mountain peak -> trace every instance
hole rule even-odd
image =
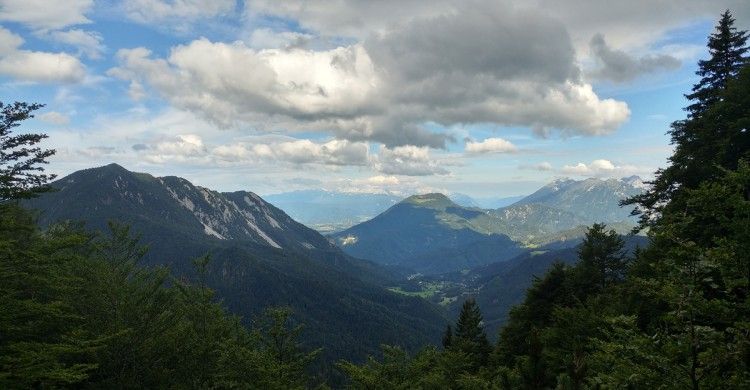
[[[439,208],[443,208],[452,206],[456,206],[454,202],[447,196],[441,193],[430,193],[426,194],[412,195],[401,202],[415,205],[420,207]]]
[[[333,247],[324,237],[294,221],[282,211],[267,203],[254,193],[247,191],[223,193],[194,185],[186,179],[175,176],[155,177],[150,174],[131,172],[116,163],[104,166],[78,171],[51,184],[59,190],[35,201],[40,209],[51,209],[49,223],[62,219],[74,219],[79,215],[85,215],[95,228],[106,228],[106,220],[121,219],[134,223],[137,229],[170,231],[175,234],[222,240],[236,240],[266,246],[303,252],[311,249],[328,250]]]
[[[632,175],[632,176],[622,178],[621,181],[624,183],[636,188],[643,189],[647,189],[648,185],[646,184],[642,178],[636,175]]]

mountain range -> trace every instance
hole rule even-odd
[[[329,236],[348,254],[382,264],[403,267],[424,274],[437,274],[469,269],[486,264],[507,260],[538,247],[551,244],[560,247],[574,246],[585,232],[585,226],[602,221],[624,234],[636,224],[628,209],[619,207],[621,199],[640,193],[644,184],[636,177],[620,179],[601,180],[593,178],[580,181],[565,179],[556,180],[511,205],[496,209],[487,209],[460,206],[443,194],[415,195],[400,202],[374,218]]]
[[[52,183],[54,191],[27,202],[27,206],[39,210],[39,223],[44,226],[66,220],[85,221],[87,229],[105,231],[110,220],[128,224],[150,249],[144,261],[144,266],[168,266],[175,277],[191,279],[197,276],[191,260],[207,253],[212,256],[205,274],[205,282],[230,311],[240,316],[248,323],[268,306],[290,306],[297,321],[305,324],[304,341],[310,347],[324,347],[324,359],[330,361],[344,357],[359,360],[378,351],[380,344],[395,344],[412,349],[437,340],[446,320],[439,309],[423,300],[390,292],[383,286],[395,283],[397,276],[393,272],[374,263],[357,259],[345,254],[319,233],[299,223],[252,192],[244,191],[221,193],[197,186],[178,177],[154,177],[147,174],[131,172],[115,164],[79,171]]]
[[[175,176],[159,177],[129,171],[116,164],[75,172],[52,183],[54,191],[25,203],[39,211],[39,222],[43,227],[62,221],[84,221],[87,229],[106,232],[110,220],[128,224],[150,249],[144,260],[144,266],[168,266],[175,277],[191,280],[197,277],[192,260],[207,253],[212,258],[203,277],[225,306],[248,323],[269,306],[291,306],[296,319],[306,326],[303,341],[310,348],[323,346],[325,363],[342,358],[360,360],[377,352],[380,344],[396,344],[411,350],[438,341],[448,315],[454,316],[464,299],[473,295],[483,308],[490,332],[502,324],[510,307],[518,302],[534,276],[541,276],[553,261],[575,262],[575,247],[591,223],[604,222],[624,233],[634,225],[628,210],[619,208],[618,201],[643,190],[641,180],[634,177],[617,180],[557,180],[512,204],[494,209],[462,206],[472,199],[435,193],[411,196],[400,201],[393,195],[328,193],[320,191],[298,192],[271,196],[276,202],[298,210],[296,219],[250,191],[216,192]],[[331,225],[353,222],[337,218],[360,210],[379,215],[327,237],[295,220],[301,215],[325,217]]]
[[[402,200],[403,196],[387,193],[366,193],[330,191],[319,189],[301,190],[272,194],[264,196],[265,200],[283,210],[295,220],[324,234],[330,234],[338,232],[373,218]],[[525,196],[501,197],[472,197],[468,195],[459,193],[453,193],[448,197],[456,203],[465,207],[477,207],[491,209],[507,206],[521,200]]]
[[[452,201],[461,206],[466,207],[476,207],[486,209],[494,209],[504,207],[512,204],[524,198],[524,195],[507,197],[474,197],[460,193],[453,193],[448,196]]]

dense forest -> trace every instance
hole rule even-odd
[[[700,80],[686,96],[690,101],[686,119],[674,123],[669,131],[675,149],[667,167],[658,171],[647,193],[626,200],[640,216],[640,229],[648,231],[649,245],[628,256],[622,238],[602,224],[591,226],[578,250],[579,261],[574,265],[556,264],[528,290],[523,304],[513,308],[496,344],[492,346],[484,330],[481,311],[475,301],[467,299],[455,324],[446,328],[442,346],[429,346],[412,355],[397,347],[383,346],[382,354],[362,364],[340,361],[337,366],[352,388],[575,389],[600,388],[750,388],[750,71],[746,31],[737,31],[731,14],[726,11],[708,42],[710,58],[699,63]],[[33,211],[23,209],[18,202],[48,189],[45,185],[51,178],[41,167],[55,152],[38,147],[45,135],[12,132],[40,106],[18,103],[0,106],[0,388],[257,388],[268,389],[326,387],[325,379],[308,369],[320,351],[303,351],[296,340],[303,329],[284,308],[269,309],[249,330],[223,308],[200,278],[211,257],[196,258],[197,279],[189,281],[172,278],[168,269],[138,266],[146,250],[127,227],[113,223],[108,232],[93,234],[72,223],[39,229]]]

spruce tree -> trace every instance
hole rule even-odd
[[[624,253],[624,242],[614,230],[606,231],[606,224],[594,224],[587,232],[578,251],[580,262],[577,267],[583,280],[578,281],[585,286],[590,286],[603,291],[609,285],[623,278],[628,263]]]
[[[448,324],[444,333],[442,340],[442,344],[445,350],[451,347],[453,336],[453,330],[450,324]]]
[[[746,46],[748,35],[747,31],[738,31],[734,25],[735,20],[728,9],[721,16],[714,33],[710,35],[707,44],[711,58],[698,61],[699,68],[695,73],[702,77],[698,84],[694,85],[691,93],[685,96],[695,102],[686,108],[691,117],[698,116],[704,112],[712,104],[720,100],[721,91],[725,89],[728,81],[736,77],[740,68],[747,63],[746,54],[749,48]]]
[[[460,351],[465,353],[470,356],[475,366],[481,366],[486,363],[490,350],[490,345],[482,323],[483,319],[479,307],[474,299],[469,299],[464,302],[457,322],[454,336],[451,344]]]
[[[7,105],[0,102],[0,200],[29,198],[40,192],[48,190],[47,182],[54,179],[55,175],[41,173],[44,169],[39,165],[47,163],[46,159],[55,154],[55,150],[41,148],[36,145],[48,136],[47,135],[30,133],[14,135],[12,131],[24,121],[34,117],[32,113],[44,105],[19,102]]]
[[[644,193],[624,200],[623,205],[637,205],[634,214],[640,214],[640,228],[654,225],[668,207],[684,213],[685,204],[682,193],[686,190],[697,188],[703,181],[714,179],[721,175],[720,168],[736,169],[736,160],[727,159],[726,156],[743,155],[744,151],[737,151],[737,145],[745,145],[736,141],[738,132],[746,132],[747,124],[727,123],[724,117],[711,116],[711,107],[727,99],[728,85],[739,77],[740,72],[748,63],[747,31],[738,31],[734,26],[734,19],[728,10],[722,15],[714,33],[709,38],[708,47],[711,58],[699,62],[699,69],[696,73],[702,78],[686,96],[692,103],[684,109],[688,112],[688,119],[673,122],[670,130],[671,142],[675,147],[675,152],[669,159],[669,167],[658,170],[649,190]]]

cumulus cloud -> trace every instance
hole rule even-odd
[[[80,54],[86,55],[89,59],[100,59],[106,48],[102,42],[102,37],[99,33],[91,31],[87,31],[79,29],[72,29],[65,31],[54,31],[49,33],[49,37],[54,41],[73,46],[78,48]]]
[[[157,136],[132,145],[131,149],[150,162],[156,163],[171,162],[191,162],[196,163],[205,162],[214,165],[258,166],[263,165],[268,166],[281,164],[289,166],[297,166],[313,164],[324,166],[369,166],[370,160],[368,144],[335,139],[323,142],[314,142],[310,140],[276,136],[258,137],[248,137],[214,145],[204,142],[204,138],[196,134],[179,134],[172,136]]]
[[[428,147],[419,147],[411,145],[406,146],[399,146],[392,149],[385,147],[381,147],[377,159],[375,166],[377,170],[385,174],[392,175],[418,176],[439,175],[444,175],[450,172],[444,168],[441,163],[432,158]]]
[[[343,166],[364,166],[369,164],[369,149],[365,143],[351,142],[344,140],[333,140],[322,143],[316,143],[309,140],[286,140],[280,142],[258,143],[235,143],[231,145],[222,145],[213,149],[212,154],[219,159],[232,162],[265,161],[263,162],[278,161],[297,165],[312,164]]]
[[[531,9],[545,10],[546,14],[553,15],[567,26],[579,55],[585,55],[591,37],[598,32],[606,31],[609,38],[617,47],[645,47],[670,29],[678,28],[702,18],[715,19],[725,9],[731,9],[738,20],[740,28],[747,29],[750,25],[750,8],[745,0],[664,0],[656,2],[649,0],[637,0],[614,2],[591,0],[526,0],[521,5]],[[424,1],[418,0],[340,1],[333,8],[328,0],[247,0],[246,12],[251,15],[272,15],[295,20],[306,29],[330,36],[345,36],[365,39],[371,32],[380,33],[394,25],[407,23],[418,15],[429,17],[460,12],[464,9],[486,7],[488,3],[500,9],[512,8],[522,2],[504,0],[471,0],[464,2],[445,0]]]
[[[70,118],[68,115],[54,111],[50,111],[52,112],[47,112],[42,114],[38,116],[39,119],[47,123],[48,123],[60,126],[69,124]]]
[[[242,42],[228,44],[201,39],[174,48],[167,58],[154,58],[145,47],[118,51],[119,66],[110,70],[109,74],[154,89],[178,108],[193,111],[224,127],[246,125],[259,130],[269,129],[327,131],[344,140],[381,142],[390,148],[406,145],[444,148],[452,135],[425,129],[423,123],[432,122],[445,126],[468,123],[486,123],[529,127],[541,135],[557,129],[567,134],[599,135],[612,132],[630,116],[625,102],[599,98],[588,84],[581,81],[574,51],[564,25],[536,11],[483,5],[440,16],[415,18],[407,24],[393,26],[359,43],[327,50],[291,49],[255,49]]]
[[[236,0],[130,0],[124,2],[123,5],[126,15],[131,19],[139,22],[152,24],[170,22],[187,22],[202,18],[209,18],[228,13],[235,9]]]
[[[592,39],[590,43],[591,50],[599,65],[599,67],[591,72],[591,75],[600,79],[604,79],[620,83],[630,81],[644,74],[667,70],[673,70],[679,68],[681,64],[679,60],[673,56],[664,54],[643,56],[639,58],[630,55],[623,51],[612,49],[606,42],[602,34],[596,34]]]
[[[250,36],[248,42],[250,47],[258,49],[276,49],[287,48],[302,47],[314,37],[309,34],[291,31],[275,31],[269,28],[261,28],[253,31]]]
[[[414,124],[426,120],[446,125],[483,122],[504,125],[533,127],[541,132],[558,129],[575,134],[600,134],[612,132],[630,115],[626,103],[599,99],[589,86],[580,81],[575,55],[565,27],[557,21],[536,11],[494,6],[467,7],[461,12],[425,19],[416,19],[367,40],[365,45],[375,64],[384,71],[387,88],[384,92],[387,101],[399,104],[401,116],[409,118]]]
[[[632,165],[616,165],[610,161],[605,159],[597,159],[588,164],[582,163],[578,163],[574,165],[565,165],[558,171],[563,174],[578,176],[597,177],[622,177],[644,172],[651,172],[651,169],[642,169]]]
[[[54,53],[24,50],[20,48],[24,41],[21,37],[0,26],[0,74],[8,76],[21,81],[70,83],[82,81],[86,74],[84,65],[77,58],[66,53]]]
[[[110,70],[108,74],[125,79],[147,83],[178,107],[201,113],[210,120],[226,128],[238,121],[254,123],[271,120],[275,114],[304,121],[312,121],[329,118],[346,118],[358,115],[364,110],[375,80],[372,64],[361,46],[357,45],[324,51],[266,49],[258,51],[238,42],[232,44],[216,43],[201,38],[186,45],[175,47],[168,59],[153,59],[149,50],[142,48],[119,50],[118,55],[122,66]]]
[[[569,27],[575,46],[581,55],[585,55],[592,36],[605,30],[608,40],[616,47],[631,49],[647,48],[666,33],[674,29],[688,26],[699,21],[716,21],[723,10],[730,9],[737,18],[741,28],[750,28],[750,8],[745,0],[634,0],[617,2],[590,0],[533,0],[526,2],[528,6],[543,9],[558,18]]]
[[[279,16],[297,21],[305,28],[330,36],[343,36],[359,38],[363,38],[373,32],[381,31],[394,24],[412,19],[417,15],[424,17],[434,16],[455,10],[456,4],[448,0],[435,0],[427,2],[420,0],[351,1],[338,1],[334,7],[329,0],[295,0],[287,1],[265,0],[246,0],[245,17],[252,20],[267,15]]]
[[[176,162],[184,162],[199,159],[206,159],[208,153],[208,149],[199,135],[191,134],[185,134],[172,137],[165,137],[157,141],[152,142],[149,144],[137,144],[133,146],[133,150],[140,152],[147,161],[153,163]]]
[[[7,21],[25,24],[35,30],[44,31],[64,28],[71,25],[82,24],[92,22],[84,15],[93,7],[93,0],[67,0],[63,1],[55,0],[0,0],[0,21]]]
[[[485,140],[477,142],[478,141],[468,141],[465,146],[465,150],[467,153],[474,154],[501,153],[513,153],[518,151],[517,147],[509,141],[501,138],[486,138]]]

